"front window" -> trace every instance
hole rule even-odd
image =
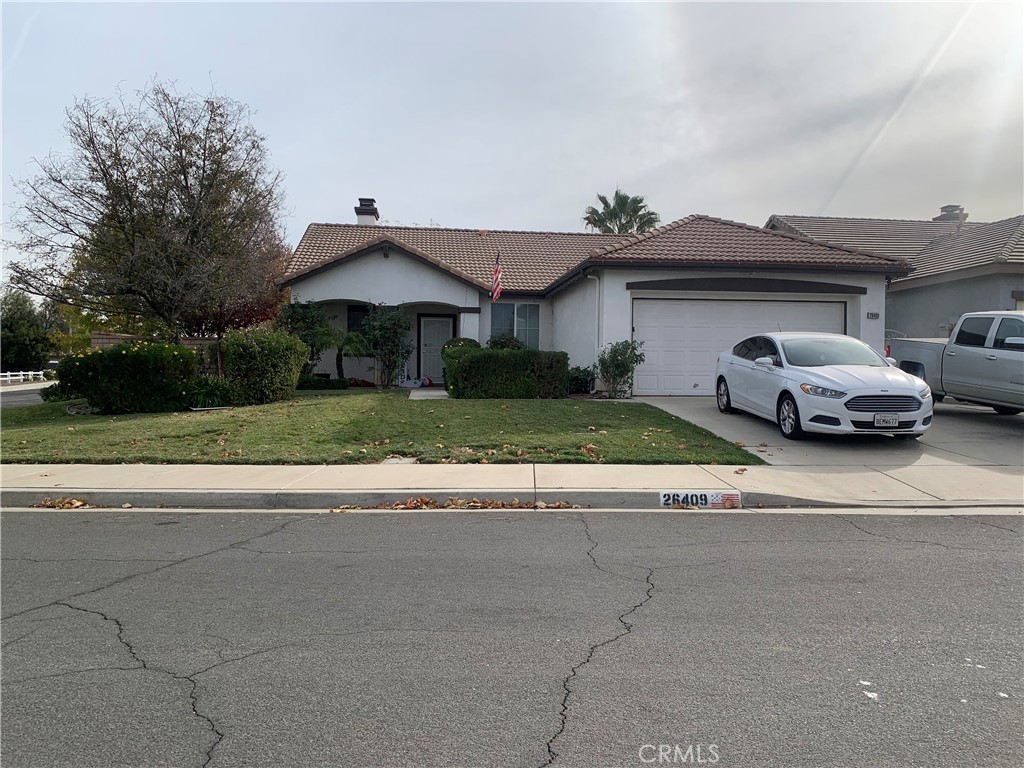
[[[955,345],[966,346],[983,347],[994,319],[990,317],[972,317],[964,319],[954,341]]]
[[[886,361],[867,345],[855,339],[842,337],[838,338],[815,338],[793,339],[783,341],[781,346],[790,365],[801,367],[812,367],[840,365],[883,367],[887,366]]]
[[[528,348],[539,349],[539,304],[524,304],[498,303],[491,306],[491,337],[508,334],[514,336],[524,343]]]
[[[1019,337],[1024,337],[1024,320],[1010,317],[1001,319],[997,329],[993,344],[994,348],[1001,349],[1005,348],[1016,349],[1020,349],[1020,346],[1012,345],[1007,346],[1006,341],[1008,338]]]

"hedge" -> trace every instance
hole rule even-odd
[[[89,405],[104,413],[143,413],[182,410],[187,404],[187,390],[197,371],[197,360],[194,351],[181,345],[145,342],[138,342],[133,344],[123,344],[104,350],[92,350],[66,358],[58,365],[59,387],[48,394],[64,397],[84,397]]]
[[[282,331],[258,329],[246,331],[231,331],[225,337],[222,344],[224,363],[224,376],[231,388],[231,400],[233,405],[248,405],[269,403],[286,399],[294,395],[302,368],[308,357],[308,347],[296,337]]]
[[[466,346],[443,351],[446,386],[451,397],[459,399],[484,399],[489,398],[512,399],[557,399],[566,397],[568,384],[568,355],[564,352],[551,352],[528,349],[473,349]]]

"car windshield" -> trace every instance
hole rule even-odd
[[[811,367],[841,365],[884,367],[887,363],[868,346],[857,340],[849,338],[805,338],[782,341],[782,346],[787,360],[791,365],[801,367]]]

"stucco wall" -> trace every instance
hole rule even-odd
[[[968,312],[1016,309],[1012,291],[1024,291],[1024,272],[1016,275],[1002,274],[981,276],[903,290],[890,290],[887,299],[887,328],[902,332],[911,337],[945,337],[962,314]]]
[[[571,366],[589,366],[596,362],[598,345],[597,332],[597,305],[598,283],[595,279],[583,278],[553,297],[553,349],[565,351],[569,354]]]
[[[600,342],[604,344],[632,338],[632,298],[711,298],[721,296],[737,298],[820,301],[847,301],[846,334],[862,339],[880,352],[884,346],[885,312],[884,279],[883,275],[835,272],[823,273],[788,271],[762,271],[724,272],[719,270],[605,270],[601,274],[601,317]],[[631,282],[678,278],[730,277],[751,277],[838,283],[866,288],[868,293],[861,295],[801,293],[797,294],[774,293],[728,292],[628,291],[625,284]],[[878,319],[867,319],[867,313],[878,313]]]
[[[339,264],[332,268],[303,279],[292,286],[292,297],[295,302],[345,300],[377,304],[399,305],[414,302],[426,302],[475,307],[488,297],[485,293],[446,274],[441,270],[419,260],[403,255],[392,248],[387,258],[378,250]]]

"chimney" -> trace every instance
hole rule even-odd
[[[379,212],[375,204],[375,199],[371,198],[359,198],[359,205],[354,208],[358,225],[376,225],[380,217]]]
[[[939,222],[948,222],[955,223],[959,225],[964,223],[967,219],[968,214],[965,213],[962,205],[949,204],[941,207],[939,216],[933,218],[932,221]]]

